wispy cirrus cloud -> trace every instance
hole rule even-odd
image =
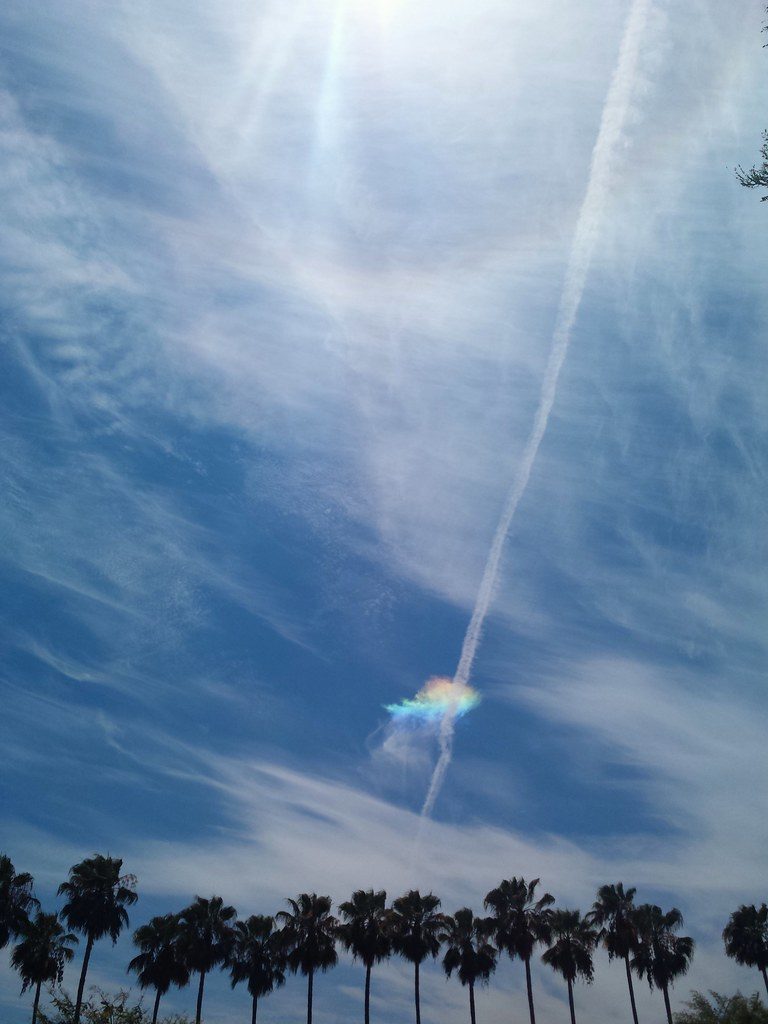
[[[15,763],[6,830],[14,856],[51,887],[72,860],[104,842],[138,866],[147,908],[166,909],[217,883],[242,908],[264,909],[311,883],[344,897],[356,885],[410,886],[415,782],[431,753],[404,743],[371,759],[364,740],[384,720],[383,706],[452,668],[504,492],[530,429],[579,203],[627,6],[599,0],[565,11],[555,3],[414,5],[298,4],[288,17],[279,5],[132,3],[107,9],[33,1],[3,10],[4,73],[0,123],[6,383],[2,429],[4,580],[13,608],[5,634],[6,748]],[[752,4],[658,2],[638,59],[639,80],[558,400],[511,538],[477,671],[486,698],[459,738],[459,757],[432,830],[418,880],[456,906],[512,872],[540,875],[562,899],[586,906],[597,883],[618,877],[665,902],[680,902],[701,942],[691,985],[749,988],[749,977],[720,958],[718,931],[733,902],[760,897],[759,715],[763,710],[765,582],[758,576],[764,524],[764,224],[727,169],[750,153],[761,127],[759,21]],[[602,964],[599,985],[578,994],[594,1020],[623,1020],[622,979]],[[435,974],[426,983],[433,1020],[465,1019],[463,994]],[[525,1005],[509,968],[486,998],[489,1021]],[[377,996],[408,1020],[409,974],[391,967]],[[547,972],[539,975],[543,1021],[563,1015],[562,992]],[[355,1000],[356,973],[342,976],[343,999]],[[338,1020],[340,1002],[319,1011]]]

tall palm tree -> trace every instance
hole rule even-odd
[[[459,910],[451,917],[447,917],[439,938],[447,947],[443,960],[443,967],[449,977],[455,969],[461,983],[469,988],[470,1016],[470,1024],[476,1024],[476,1015],[474,991],[476,982],[486,982],[495,970],[497,961],[497,950],[489,941],[495,930],[495,921],[491,918],[477,918],[471,909],[466,907]]]
[[[231,975],[232,988],[244,981],[252,998],[251,1024],[256,1024],[258,999],[268,994],[285,983],[285,957],[283,949],[283,936],[275,928],[274,918],[270,916],[252,915],[244,921],[236,921],[233,941],[227,961]]]
[[[684,924],[681,912],[675,908],[665,913],[656,905],[644,904],[637,908],[635,915],[638,929],[638,949],[631,963],[639,975],[647,979],[651,988],[656,985],[663,993],[668,1024],[673,1024],[669,995],[669,988],[674,979],[685,974],[689,968],[693,957],[694,943],[692,938],[674,934]]]
[[[496,944],[499,950],[505,950],[511,958],[518,956],[523,960],[525,967],[530,1024],[536,1024],[530,963],[536,944],[550,942],[550,921],[552,912],[549,908],[554,902],[554,897],[546,892],[537,899],[535,893],[540,880],[535,879],[527,883],[524,878],[514,877],[503,881],[486,895],[484,902],[485,907],[491,910],[495,926],[494,932]]]
[[[597,897],[588,916],[599,929],[599,939],[608,953],[609,959],[620,958],[624,961],[634,1024],[638,1024],[638,1020],[630,962],[630,958],[637,953],[638,945],[638,936],[634,904],[635,888],[624,889],[623,883],[605,884],[597,891]]]
[[[364,1018],[365,1024],[370,1023],[370,995],[371,973],[373,966],[390,955],[392,950],[392,921],[390,912],[386,908],[387,893],[383,890],[376,892],[371,889],[354,891],[351,900],[339,904],[339,912],[344,921],[337,927],[337,935],[343,946],[365,965]]]
[[[726,954],[744,966],[756,967],[761,973],[768,993],[768,907],[764,902],[759,908],[754,905],[742,905],[732,913],[723,933]]]
[[[35,993],[32,1016],[32,1024],[36,1024],[41,990],[43,983],[60,984],[62,980],[64,965],[75,956],[72,948],[78,941],[74,934],[66,932],[59,921],[57,914],[47,914],[38,910],[33,920],[28,920],[22,931],[22,940],[14,947],[11,957],[11,965],[20,974],[22,981],[22,994],[34,985]]]
[[[198,897],[178,915],[179,945],[183,962],[190,972],[198,972],[199,978],[195,1022],[200,1024],[206,975],[214,968],[223,964],[228,956],[234,937],[233,922],[236,917],[235,907],[224,905],[221,897],[214,896],[209,899]]]
[[[33,878],[29,873],[17,873],[11,860],[6,854],[0,854],[0,948],[4,948],[11,939],[22,934],[27,923],[29,913],[39,906],[39,902],[32,894]]]
[[[79,1024],[86,976],[93,945],[99,939],[109,935],[114,944],[123,928],[128,926],[129,920],[126,907],[133,905],[137,899],[134,876],[121,874],[123,859],[96,854],[71,867],[68,881],[59,885],[58,894],[66,897],[67,901],[60,914],[68,925],[86,937],[86,945],[78,987],[73,1024]]]
[[[597,941],[597,930],[588,918],[583,918],[578,910],[557,909],[551,912],[550,923],[553,944],[542,954],[542,961],[561,974],[567,982],[571,1024],[576,1024],[573,990],[573,983],[579,976],[589,983],[593,980],[594,970],[592,953]]]
[[[337,921],[331,913],[332,903],[330,896],[320,896],[314,893],[301,893],[295,900],[287,899],[290,911],[281,911],[275,916],[282,924],[287,953],[287,963],[292,972],[300,972],[307,977],[307,1024],[312,1022],[314,976],[317,970],[324,971],[336,965],[338,958],[335,945]]]
[[[181,987],[189,983],[190,971],[183,959],[179,944],[179,916],[171,914],[153,917],[148,923],[136,929],[132,940],[141,952],[129,962],[128,971],[137,973],[140,988],[155,988],[155,998],[152,1017],[152,1024],[156,1024],[161,996],[167,993],[172,984]]]
[[[423,896],[418,890],[412,890],[394,901],[392,913],[393,929],[393,949],[407,960],[414,964],[414,983],[416,1018],[416,1024],[421,1024],[420,1005],[420,965],[428,957],[435,958],[438,954],[441,943],[440,936],[445,928],[447,919],[438,909],[440,905],[439,898],[430,893]]]

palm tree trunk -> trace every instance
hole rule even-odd
[[[633,1020],[633,1024],[638,1024],[638,1020],[630,965],[629,955],[625,955],[625,963],[627,979],[630,997]]]
[[[312,1015],[313,993],[314,972],[310,969],[308,976],[307,1012],[307,1024],[312,1024]]]
[[[420,984],[419,969],[420,965],[417,961],[415,964],[415,998],[416,1020],[416,1024],[421,1024],[420,1009]]]
[[[570,1014],[571,1020],[571,1024],[576,1024],[575,1011],[574,1001],[573,994],[573,987],[571,979],[567,979]]]
[[[254,996],[252,1002],[252,1011],[251,1024],[256,1024],[257,1014],[257,1001],[258,1001],[256,996]]]
[[[527,992],[528,1002],[529,1008],[530,1024],[536,1024],[532,987],[532,983],[530,963],[530,958],[525,958],[525,965]]]
[[[371,973],[371,966],[369,963],[366,967],[365,987],[364,1008],[364,1020],[365,1024],[370,1024],[370,995]]]
[[[470,981],[469,986],[470,1014],[470,1024],[476,1024],[475,998],[474,997],[474,985]]]
[[[196,1009],[196,1024],[200,1024],[201,1020],[205,978],[205,972],[201,970],[198,991]]]
[[[665,1006],[668,1024],[673,1024],[673,1020],[669,997],[668,988],[665,984],[662,989],[663,993]]]
[[[766,988],[766,992],[768,993],[768,974],[765,967],[764,966],[761,970],[761,971]]]
[[[36,1024],[39,1002],[41,990],[42,981],[38,981],[35,992],[35,996],[33,1005],[32,1024]]]
[[[86,976],[90,957],[94,942],[93,937],[89,935],[87,941],[77,992],[75,1011],[73,1024],[79,1024]]]
[[[161,995],[160,989],[157,989],[156,994],[153,1011],[152,1020],[152,1024],[156,1024],[157,1020],[158,1013]]]

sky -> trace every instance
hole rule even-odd
[[[46,908],[71,864],[97,851],[122,857],[140,890],[131,926],[216,892],[245,915],[274,912],[301,890],[347,899],[354,888],[432,889],[451,912],[512,875],[539,877],[561,906],[589,907],[599,884],[621,880],[645,900],[680,908],[698,947],[692,970],[672,991],[677,1007],[692,988],[755,991],[760,977],[724,959],[720,931],[736,905],[765,900],[766,796],[766,408],[766,208],[735,180],[734,167],[756,161],[767,114],[761,4],[752,0],[648,0],[630,64],[619,60],[630,0],[589,0],[565,7],[550,0],[261,0],[8,1],[0,14],[0,454],[2,555],[0,847],[34,877]],[[430,677],[454,675],[500,513],[525,456],[575,264],[579,298],[547,422],[509,531],[470,679],[482,700],[455,725],[451,760],[428,821],[418,822],[439,750],[436,722],[393,722],[384,707],[413,697]],[[577,1013],[610,1024],[629,1017],[622,970],[599,954],[595,984],[576,988]],[[347,960],[315,986],[318,1024],[359,1019],[363,971]],[[477,1005],[484,1024],[524,1017],[526,1005],[521,965],[504,962]],[[401,1024],[412,1017],[410,969],[395,960],[375,972],[373,1001],[378,1020]],[[423,976],[424,1022],[451,1024],[467,1019],[466,992],[431,965]],[[89,978],[111,989],[127,984],[128,936],[95,949]],[[567,1020],[565,984],[540,965],[533,975],[541,1024]],[[209,1024],[241,1020],[249,998],[217,976],[206,991]],[[301,1018],[304,983],[297,978],[259,1008],[265,1022]],[[30,1014],[4,954],[0,955],[1,1019],[18,1024]],[[618,80],[624,101],[602,164],[594,152]],[[637,986],[642,1020],[660,1016],[660,998]],[[170,992],[165,1009],[193,1012],[194,991]]]

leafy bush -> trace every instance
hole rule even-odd
[[[127,990],[121,990],[113,995],[94,987],[88,999],[84,1001],[81,1010],[81,1024],[150,1024],[151,1014],[142,1004],[141,998],[137,1003],[130,1005],[131,993]],[[39,1024],[73,1024],[75,1005],[74,1001],[65,991],[51,992],[52,1006],[45,1009],[40,1009],[38,1015]],[[170,1014],[159,1019],[159,1024],[192,1024],[192,1019],[183,1014]]]
[[[674,1015],[675,1024],[768,1024],[768,1010],[761,1002],[757,992],[748,998],[739,993],[732,996],[724,996],[711,990],[708,997],[697,991],[693,991],[690,1000],[685,1004],[687,1009]]]

